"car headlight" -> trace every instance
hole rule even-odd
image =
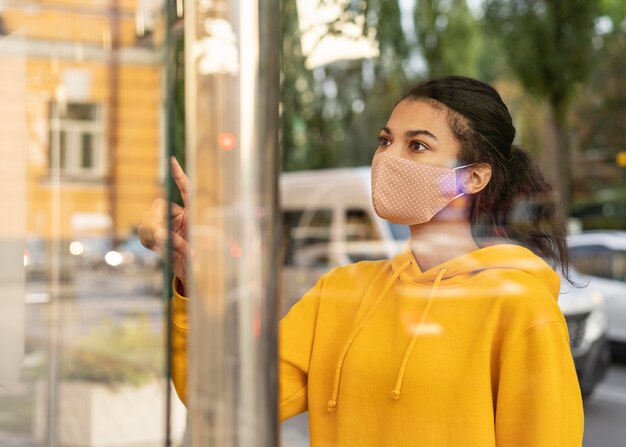
[[[117,267],[121,265],[124,261],[123,256],[122,254],[114,250],[110,250],[112,251],[107,252],[105,256],[105,262],[109,265],[113,267]]]
[[[81,242],[77,241],[72,241],[69,247],[69,250],[71,254],[75,256],[79,256],[83,254],[85,250],[84,246]]]
[[[604,298],[603,294],[597,291],[593,293],[592,292],[591,298],[595,305],[600,306],[604,303]]]
[[[589,316],[586,323],[584,338],[584,343],[591,343],[598,339],[605,333],[607,325],[606,317],[600,309],[596,308]]]

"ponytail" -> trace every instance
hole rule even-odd
[[[560,269],[566,279],[571,282],[569,275],[569,256],[566,240],[567,232],[565,222],[558,212],[554,190],[541,171],[539,167],[521,147],[512,145],[508,160],[492,166],[492,170],[502,169],[502,176],[495,176],[495,182],[490,182],[484,190],[477,194],[469,210],[470,221],[478,239],[484,237],[488,238],[499,237],[519,243],[544,258],[554,263],[554,266]]]

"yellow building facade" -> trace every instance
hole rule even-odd
[[[158,37],[161,0],[42,0],[3,2],[0,10],[1,52],[23,59],[25,66],[26,151],[27,233],[32,238],[70,240],[83,237],[104,236],[121,239],[127,236],[140,221],[142,213],[154,199],[162,194],[164,106],[163,87],[163,39]]]

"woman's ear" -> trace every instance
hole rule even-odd
[[[461,189],[464,194],[475,194],[485,188],[491,179],[492,169],[490,165],[486,163],[479,163],[464,170],[463,176],[463,180],[461,185]]]

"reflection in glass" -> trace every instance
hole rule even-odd
[[[149,202],[163,195],[161,171],[164,93],[162,89],[164,32],[163,1],[75,0],[3,2],[0,13],[2,34],[20,33],[21,38],[3,37],[0,43],[2,107],[9,115],[1,121],[15,132],[22,132],[26,149],[21,172],[5,154],[2,163],[14,176],[20,173],[26,199],[15,189],[2,188],[3,198],[20,199],[24,218],[16,211],[10,219],[24,234],[11,234],[11,245],[22,245],[17,255],[20,270],[11,275],[17,280],[26,272],[26,293],[21,293],[19,303],[25,307],[25,356],[18,384],[0,392],[0,444],[21,447],[40,445],[160,445],[165,443],[166,388],[163,330],[162,264],[150,259],[133,244],[133,232]],[[173,441],[182,441],[186,415],[179,401],[173,405],[171,424]],[[22,72],[16,79],[6,71],[16,55],[22,59]],[[141,37],[136,34],[136,15],[139,7],[145,19]],[[123,261],[116,266],[106,261],[117,251]],[[0,145],[9,143],[10,129],[6,128]],[[21,155],[14,141],[8,154]],[[2,318],[11,312],[3,303]],[[2,272],[9,273],[9,265],[2,264]],[[2,351],[5,364],[9,356]]]

